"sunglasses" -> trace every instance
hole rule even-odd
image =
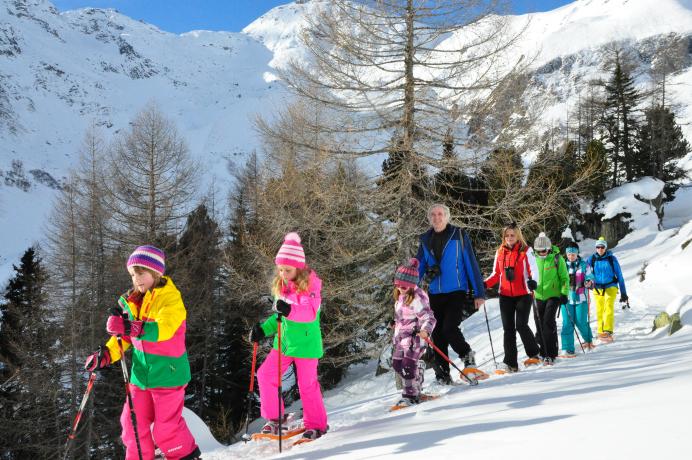
[[[602,249],[604,250],[607,248],[604,246],[596,246],[597,251],[598,249]]]

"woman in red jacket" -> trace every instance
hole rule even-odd
[[[485,281],[486,289],[499,283],[499,301],[504,332],[504,370],[510,372],[518,372],[516,333],[519,333],[527,355],[529,359],[524,364],[531,364],[538,363],[539,348],[534,335],[528,325],[532,302],[531,292],[536,288],[538,271],[533,250],[527,244],[520,230],[514,222],[503,229],[502,234],[502,243],[496,253],[492,273]]]

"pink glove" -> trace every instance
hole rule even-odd
[[[112,315],[108,318],[106,327],[107,331],[110,335],[138,337],[143,333],[143,321],[131,321],[121,316],[116,315]]]
[[[88,356],[85,362],[84,368],[90,372],[94,372],[97,368],[100,369],[110,366],[111,359],[108,350],[104,351],[100,362],[98,362],[99,351]]]

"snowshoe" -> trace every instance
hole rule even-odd
[[[495,371],[495,374],[500,375],[508,374],[511,373],[515,373],[519,371],[520,370],[516,367],[510,366],[505,363],[500,363]]]
[[[543,365],[546,366],[550,366],[554,365],[555,361],[555,359],[551,357],[546,357],[544,358],[543,359]]]
[[[612,343],[614,340],[612,332],[603,332],[605,333],[599,334],[599,338],[602,343],[606,344],[608,343]]]
[[[300,421],[296,419],[294,413],[289,413],[284,415],[281,425],[282,438],[289,438],[295,436],[304,432],[305,430]],[[264,439],[275,440],[279,440],[279,423],[278,419],[273,419],[267,421],[259,433],[252,434],[252,440],[260,440]]]
[[[438,395],[421,393],[418,397],[410,397],[404,396],[394,405],[389,408],[390,412],[399,410],[414,406],[424,402],[436,399],[440,396]]]
[[[577,356],[574,351],[566,351],[564,352],[558,356],[558,358],[565,359],[574,358]]]
[[[328,431],[329,427],[328,424],[325,432],[317,429],[308,429],[303,432],[303,436],[294,442],[293,446],[305,443],[311,442],[323,436]]]
[[[490,377],[489,376],[486,372],[485,372],[475,367],[465,367],[462,371],[462,373],[466,376],[476,380],[484,380]]]
[[[593,342],[588,342],[583,344],[585,350],[592,350],[596,348],[595,344],[591,343]]]
[[[528,367],[533,365],[537,365],[541,363],[541,360],[539,356],[535,356],[527,359],[523,363],[525,367]]]

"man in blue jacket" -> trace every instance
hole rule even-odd
[[[416,257],[419,261],[419,279],[427,279],[430,304],[437,322],[432,334],[433,342],[446,354],[449,346],[464,360],[465,367],[475,367],[475,354],[459,329],[462,320],[483,305],[485,297],[484,286],[477,260],[468,235],[458,227],[449,224],[450,214],[449,208],[442,204],[435,204],[428,210],[428,219],[432,227],[420,237],[418,252]],[[435,371],[438,382],[451,383],[448,363],[441,356],[436,355]]]

